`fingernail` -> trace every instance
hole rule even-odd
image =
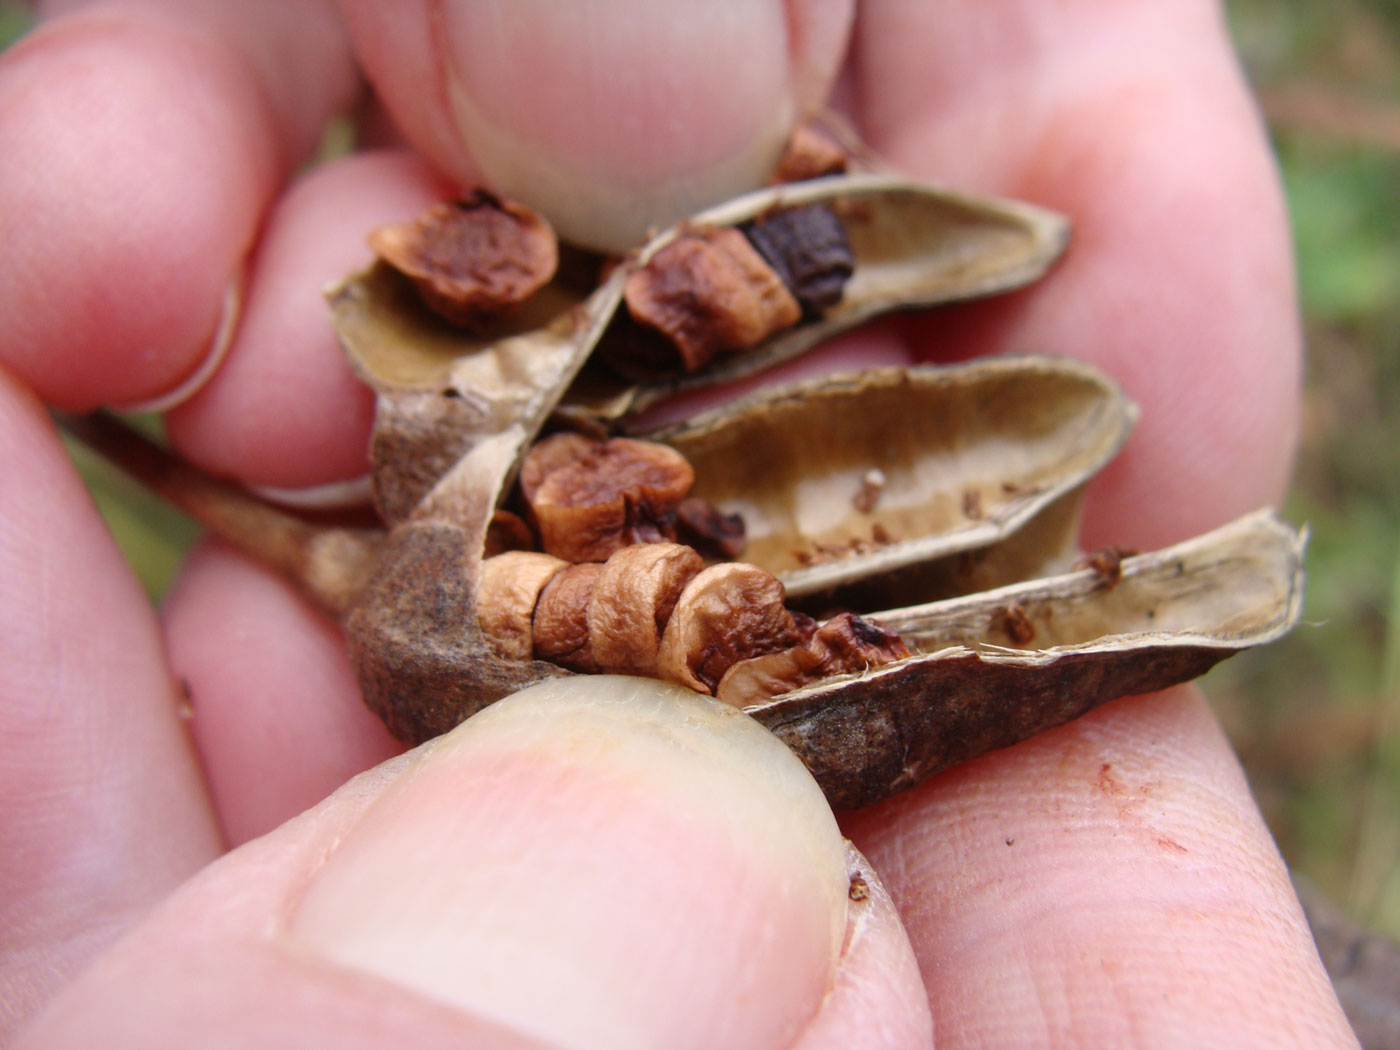
[[[222,364],[234,340],[242,310],[245,280],[242,273],[229,282],[222,299],[221,307],[205,352],[193,369],[171,389],[141,400],[110,406],[116,411],[126,413],[161,413],[169,411],[193,397],[217,371]]]
[[[807,1026],[831,988],[845,930],[849,882],[843,839],[811,775],[773,736],[739,711],[660,683],[599,675],[548,682],[500,702],[423,749],[329,856],[297,906],[290,930],[300,944],[334,963],[372,974],[566,1047],[786,1046]]]
[[[492,185],[544,212],[565,239],[603,250],[623,251],[635,245],[650,228],[662,228],[709,205],[760,185],[772,169],[795,117],[787,24],[782,4],[658,4],[650,0],[606,0],[559,5],[551,0],[493,0],[483,3],[444,5],[441,29],[451,114],[474,163]]]

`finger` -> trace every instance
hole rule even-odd
[[[102,1028],[104,1045],[166,1046],[161,1034],[196,1022],[222,1032],[233,1046],[274,1029],[295,1045],[368,1045],[358,1027],[407,1045],[440,1045],[472,1033],[485,1045],[596,1047],[782,1047],[819,1030],[823,1011],[857,999],[845,987],[865,987],[868,1001],[899,999],[924,1022],[890,1020],[886,1029],[917,1036],[892,1046],[928,1045],[927,1010],[910,988],[912,961],[888,906],[853,904],[846,849],[823,799],[805,770],[775,738],[736,711],[650,683],[580,677],[508,698],[441,739],[353,783],[315,811],[225,859],[78,983],[31,1034],[35,1045],[76,1044]],[[849,966],[881,959],[884,972],[843,977]],[[219,995],[199,992],[211,972],[219,977]],[[230,949],[238,965],[219,965]]]
[[[191,713],[189,724],[224,833],[231,846],[268,832],[286,820],[321,801],[350,778],[403,749],[363,704],[339,628],[312,610],[285,583],[226,547],[208,543],[190,556],[162,609],[171,666],[186,687]]]
[[[198,371],[236,298],[245,260],[263,212],[286,170],[311,148],[327,115],[349,104],[356,83],[348,51],[322,4],[95,4],[52,18],[0,58],[0,155],[25,161],[0,166],[0,231],[7,248],[0,260],[0,360],[50,402],[75,410],[158,397]]]
[[[178,452],[211,470],[263,486],[301,488],[362,477],[368,472],[368,444],[374,404],[373,394],[351,372],[329,322],[324,290],[335,281],[373,260],[365,238],[371,229],[412,216],[450,192],[421,162],[404,153],[360,154],[316,169],[296,182],[271,212],[254,259],[241,324],[226,362],[198,394],[167,415],[168,434]]]
[[[379,93],[416,146],[464,185],[483,180],[543,211],[569,240],[614,251],[628,250],[651,226],[659,227],[760,183],[771,171],[798,110],[819,100],[839,61],[852,9],[846,0],[708,4],[635,2],[570,4],[485,0],[454,5],[400,4],[393,10],[361,0],[341,0],[358,53]]]
[[[1194,690],[1182,688],[1159,696],[1119,701],[1072,724],[960,768],[847,821],[847,829],[884,875],[908,926],[928,988],[941,1042],[949,1046],[1012,1045],[1126,1045],[1150,1031],[1155,1046],[1355,1046],[1278,856],[1218,727]]]
[[[1062,353],[1091,360],[1119,378],[1144,411],[1132,442],[1094,491],[1087,520],[1088,542],[1161,547],[1282,496],[1297,427],[1300,346],[1286,220],[1269,153],[1215,4],[1083,5],[1050,9],[946,3],[911,5],[887,1],[864,5],[856,38],[858,114],[877,147],[914,172],[974,188],[1023,196],[1066,211],[1075,225],[1067,258],[1030,293],[927,317],[911,333],[928,354],[957,357],[1008,350]]]
[[[0,924],[6,932],[0,960],[0,1038],[50,996],[61,982],[148,907],[219,852],[218,836],[181,725],[178,696],[163,660],[155,616],[107,534],[38,403],[0,369],[0,578],[5,581],[0,613],[0,837]]]

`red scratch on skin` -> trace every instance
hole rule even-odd
[[[1166,836],[1158,836],[1156,840],[1158,844],[1168,851],[1184,854],[1190,853],[1186,847]]]
[[[1112,764],[1106,762],[1101,765],[1098,776],[1097,785],[1100,790],[1107,794],[1120,795],[1123,790],[1121,783],[1111,776]]]

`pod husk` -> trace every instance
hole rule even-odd
[[[570,265],[521,309],[481,332],[463,333],[429,312],[407,280],[382,263],[348,278],[329,290],[333,324],[355,372],[379,394],[372,452],[376,505],[387,523],[403,520],[434,483],[480,439],[517,424],[533,437],[552,410],[605,426],[668,395],[763,370],[884,311],[931,305],[1011,290],[1037,278],[1064,250],[1069,225],[1057,214],[1017,202],[962,194],[886,175],[858,174],[765,188],[708,211],[654,237],[586,296],[572,280],[580,265]],[[626,275],[685,229],[700,225],[736,225],[777,207],[826,202],[842,215],[855,255],[855,268],[841,301],[818,318],[779,333],[755,347],[689,375],[662,375],[638,384],[596,365],[579,375],[618,315]]]
[[[1058,534],[1043,530],[1033,537],[1041,552],[1021,567],[1038,570],[1067,555],[1073,541],[1075,493],[1119,451],[1136,419],[1136,407],[1100,372],[1065,358],[1029,356],[988,359],[960,367],[884,368],[834,375],[762,391],[646,436],[674,447],[690,462],[698,478],[692,493],[745,520],[746,544],[742,558],[779,576],[791,599],[817,594],[1006,541],[1057,501],[1066,501]],[[867,510],[857,498],[865,473],[873,467],[884,475],[883,491]],[[981,588],[992,583],[986,571],[974,582]],[[925,590],[921,601],[940,594]]]
[[[1276,640],[1294,627],[1301,612],[1304,538],[1266,510],[1164,551],[1124,559],[1117,582],[1090,569],[949,601],[877,614],[875,618],[929,652],[853,677],[830,679],[745,710],[786,742],[812,771],[835,808],[851,808],[873,803],[949,767],[1069,721],[1115,697],[1155,691],[1193,678],[1236,651]],[[1011,608],[1019,610],[1032,626],[1036,648],[1017,647],[1004,626]]]

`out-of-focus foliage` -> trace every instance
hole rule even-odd
[[[1207,681],[1211,695],[1238,744],[1257,794],[1288,859],[1358,917],[1400,937],[1400,32],[1400,0],[1232,0],[1228,6],[1233,31],[1270,124],[1293,217],[1309,357],[1302,444],[1288,514],[1311,526],[1305,627],[1281,644],[1223,667]]]

